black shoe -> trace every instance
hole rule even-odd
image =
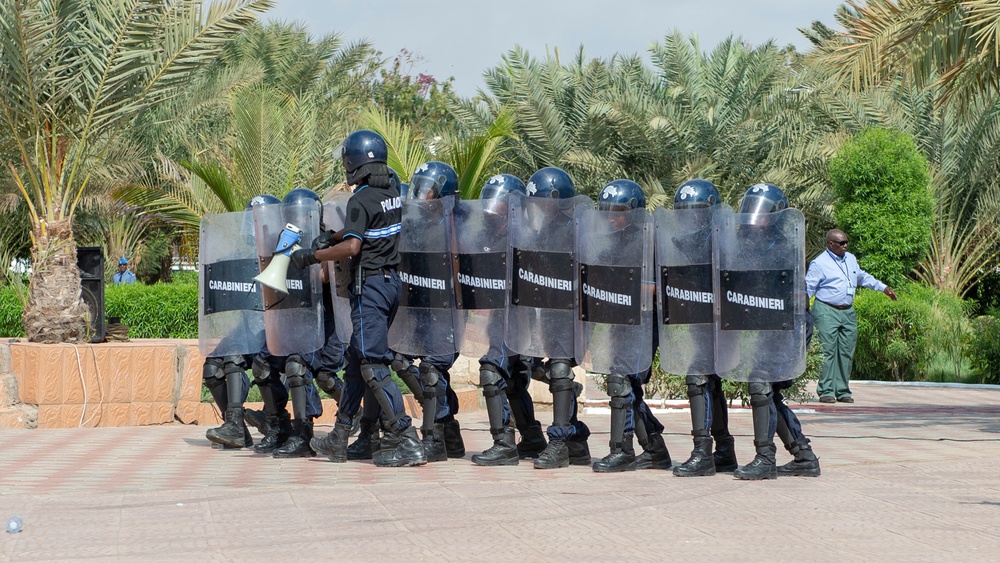
[[[590,466],[593,460],[590,452],[588,443],[586,439],[582,440],[575,440],[571,439],[566,441],[566,445],[568,449],[569,459],[570,465],[581,465]]]
[[[688,460],[681,464],[673,467],[673,475],[681,477],[704,476],[711,476],[716,474],[715,457],[712,453],[713,440],[710,437],[694,438],[694,448]]]
[[[349,459],[347,443],[350,426],[345,424],[336,423],[333,430],[325,436],[321,437],[313,437],[310,441],[310,445],[313,450],[319,454],[327,456],[331,462],[340,463],[344,463]]]
[[[292,430],[290,422],[290,416],[286,411],[278,415],[268,415],[267,419],[268,428],[268,432],[265,436],[254,448],[255,452],[264,454],[271,453],[277,448],[283,445],[291,435]]]
[[[211,445],[213,449],[227,450],[234,450],[248,448],[253,446],[253,440],[250,433],[248,429],[244,428],[244,439],[243,443],[239,446],[235,447],[215,442],[212,442]]]
[[[736,469],[734,473],[735,478],[743,480],[753,480],[776,479],[778,475],[776,464],[774,460],[766,455],[758,453],[752,462],[745,466],[741,466]]]
[[[443,430],[443,438],[446,446],[447,458],[461,458],[465,456],[466,452],[465,446],[461,434],[460,426],[458,421],[454,419],[444,423]]]
[[[445,433],[445,427],[443,423],[435,423],[432,429],[426,430],[422,430],[423,436],[422,443],[427,463],[446,461],[449,457],[446,446]]]
[[[715,452],[713,456],[715,468],[718,473],[730,473],[735,471],[738,467],[738,463],[735,451],[734,441],[731,436],[727,439],[721,439],[716,441],[715,448]]]
[[[423,447],[417,436],[415,429],[411,426],[402,431],[387,432],[382,440],[381,449],[373,455],[373,461],[376,466],[383,467],[397,467],[422,465],[427,463]]]
[[[821,474],[818,458],[815,458],[811,460],[794,460],[777,468],[777,474],[783,476],[794,476],[817,477]]]
[[[228,408],[225,413],[225,422],[220,427],[209,429],[206,433],[206,438],[213,443],[221,444],[230,448],[240,448],[252,446],[252,438],[249,445],[246,444],[246,439],[249,434],[243,419],[243,408]]]
[[[648,436],[647,444],[643,447],[644,451],[636,457],[636,469],[640,470],[651,469],[670,470],[672,462],[669,452],[660,434],[653,434]]]
[[[361,427],[357,438],[346,450],[348,460],[365,460],[372,459],[374,453],[378,451],[380,439],[378,422],[367,423],[369,422],[361,423]]]
[[[570,463],[570,455],[566,442],[553,440],[549,442],[545,449],[542,451],[534,461],[534,469],[550,469],[568,467]]]
[[[521,432],[521,440],[517,444],[517,448],[519,459],[527,459],[536,458],[547,448],[547,441],[544,433],[538,423],[529,427],[525,430]]]
[[[293,422],[293,432],[286,442],[272,452],[273,457],[278,458],[313,457],[317,454],[310,446],[310,442],[313,437],[313,426],[311,421],[303,421],[297,420]]]
[[[519,464],[519,458],[517,448],[514,442],[514,429],[508,427],[502,430],[493,432],[494,443],[491,447],[480,454],[475,454],[470,458],[474,464],[482,466],[515,466]]]
[[[246,425],[254,427],[261,435],[267,435],[269,427],[267,421],[267,415],[265,411],[261,410],[244,409],[243,419]]]

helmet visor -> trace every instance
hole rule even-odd
[[[440,191],[440,186],[438,182],[432,178],[425,176],[414,176],[411,180],[407,196],[407,200],[420,200],[433,199],[437,198]]]
[[[752,195],[748,195],[743,198],[738,213],[751,215],[748,222],[751,225],[759,225],[767,223],[769,214],[776,209],[775,201],[769,198]]]

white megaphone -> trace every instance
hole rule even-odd
[[[281,293],[288,293],[286,279],[288,266],[290,262],[290,254],[300,248],[297,244],[301,238],[301,230],[289,222],[280,234],[276,249],[267,268],[253,279],[263,285]]]

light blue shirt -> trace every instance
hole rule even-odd
[[[124,272],[116,272],[113,276],[113,284],[130,284],[136,282],[136,278],[133,272],[127,270]]]
[[[815,296],[818,300],[832,305],[845,306],[852,305],[856,288],[863,287],[882,292],[887,286],[860,268],[855,256],[846,251],[843,258],[838,258],[827,248],[811,262],[805,278],[807,294],[811,297]]]

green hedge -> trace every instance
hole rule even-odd
[[[111,317],[120,317],[122,324],[129,326],[129,338],[198,338],[198,287],[196,282],[146,285],[140,283],[125,285],[105,285],[105,315]],[[11,288],[2,288],[0,292],[0,337],[23,337],[25,333],[22,324],[22,306]]]
[[[980,316],[973,320],[971,335],[966,350],[966,355],[970,361],[971,366],[977,373],[981,383],[1000,384],[1000,309],[991,309],[988,315]]]

